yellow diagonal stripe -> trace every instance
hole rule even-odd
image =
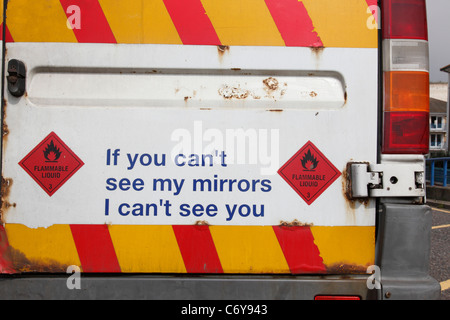
[[[433,226],[432,229],[435,229],[446,228],[450,227],[450,224],[445,225]]]
[[[377,48],[377,29],[368,29],[367,22],[372,13],[367,13],[368,6],[366,0],[302,0],[303,3],[312,21],[316,31],[320,37],[325,47],[346,47],[373,48]]]
[[[445,281],[440,282],[441,290],[442,291],[444,291],[450,289],[450,279]]]
[[[255,45],[284,46],[284,42],[266,5],[264,0],[248,0],[244,1],[238,0],[202,0],[203,6],[222,44],[227,45]]]
[[[225,273],[290,273],[289,268],[272,227],[268,226],[254,226],[250,227],[242,226],[210,226],[211,235],[215,244],[218,255]]]
[[[182,44],[181,40],[162,0],[151,0],[147,1],[135,0],[120,1],[114,0],[98,0],[101,6],[112,31],[118,43],[144,43],[167,44]]]
[[[362,226],[342,226],[338,227],[316,226],[312,226],[311,229],[314,239],[314,241],[318,248],[323,261],[327,268],[331,268],[336,265],[368,266],[374,263],[375,249],[375,227],[371,226],[364,227]]]
[[[20,224],[6,224],[5,228],[12,255],[13,264],[15,269],[22,272],[66,272],[69,265],[75,265],[80,267],[81,265],[69,225],[56,225],[46,228],[29,228]]]
[[[177,273],[186,273],[186,269],[174,234],[172,226],[130,225],[111,225],[109,230],[119,263],[122,272],[154,272]]]
[[[15,42],[77,42],[76,38],[72,30],[67,27],[67,17],[59,0],[43,0],[37,1],[16,0],[8,2],[7,15],[7,24],[10,31],[11,35]]]

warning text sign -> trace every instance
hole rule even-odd
[[[312,142],[309,141],[295,154],[280,168],[278,172],[284,179],[302,198],[310,206],[341,174],[339,170],[326,158]]]

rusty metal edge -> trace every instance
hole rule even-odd
[[[316,295],[357,295],[363,300],[380,299],[379,290],[366,288],[368,275],[352,276],[345,278],[337,276],[255,276],[241,275],[220,277],[216,276],[207,276],[151,275],[130,275],[122,276],[110,275],[86,276],[82,274],[79,279],[80,289],[69,289],[67,285],[70,280],[71,273],[66,275],[44,276],[28,276],[0,277],[0,299],[39,299],[54,300],[65,299],[69,300],[88,299],[98,299],[111,300],[120,299],[179,300],[287,300],[313,300]]]

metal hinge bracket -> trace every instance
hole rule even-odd
[[[353,162],[349,163],[350,173],[347,178],[352,180],[350,182],[351,188],[351,198],[384,197],[425,197],[425,175],[423,158],[413,156],[414,160],[406,161],[399,161],[399,157],[389,156],[391,157],[384,157],[391,161],[379,164],[374,164],[358,162]]]

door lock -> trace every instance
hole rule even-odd
[[[8,86],[8,90],[12,95],[16,97],[20,97],[24,95],[26,87],[25,88],[26,82],[26,71],[25,64],[21,61],[15,59],[11,59],[8,63],[8,70],[7,68],[8,73],[7,80]]]

